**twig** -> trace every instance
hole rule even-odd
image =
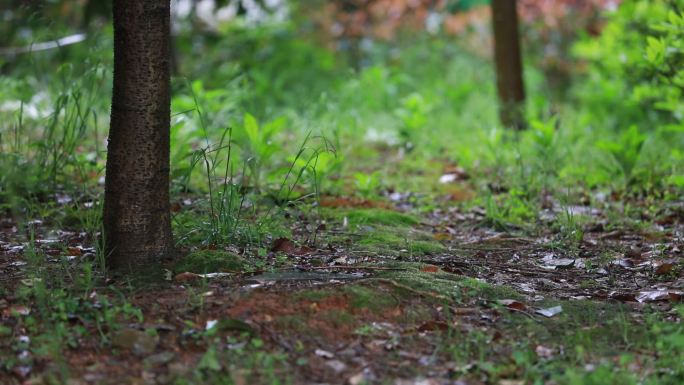
[[[511,307],[506,307],[506,309],[511,311],[520,313],[525,315],[535,321],[541,323],[542,321],[538,319],[532,314],[523,310],[518,309]]]
[[[408,269],[402,268],[381,267],[375,266],[322,266],[308,267],[296,266],[296,268],[303,270],[325,270],[329,269],[348,270],[373,270],[394,271],[405,271]]]

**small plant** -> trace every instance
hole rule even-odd
[[[584,238],[584,218],[580,215],[575,214],[570,208],[567,208],[557,215],[556,222],[558,228],[560,241],[576,250],[581,246]]]
[[[520,227],[530,220],[535,217],[536,210],[526,198],[525,193],[519,190],[511,189],[506,195],[500,196],[487,195],[485,202],[485,220],[487,224],[500,231],[507,231],[514,227]]]
[[[409,150],[413,149],[419,136],[423,134],[422,130],[424,129],[428,119],[431,108],[422,95],[418,93],[413,93],[401,100],[401,106],[395,110],[395,115],[401,120],[402,124],[399,131],[400,138],[405,149]]]
[[[368,198],[372,196],[377,190],[380,185],[380,180],[378,171],[373,173],[354,173],[353,176],[357,192],[363,197]]]
[[[323,182],[327,180],[342,167],[343,158],[337,152],[334,146],[323,137],[313,138],[322,140],[322,145],[316,146],[309,146],[311,137],[307,136],[300,147],[296,155],[289,158],[291,165],[287,172],[280,190],[278,194],[279,199],[284,199],[287,201],[291,198],[296,186],[301,182],[308,179],[310,183],[315,196],[319,197],[323,188]],[[293,173],[295,176],[293,183],[288,182]],[[285,192],[284,186],[288,186]]]
[[[596,144],[600,149],[609,154],[617,166],[623,177],[625,186],[631,185],[634,180],[634,171],[640,156],[642,147],[647,138],[646,135],[642,134],[636,126],[632,125],[628,130],[623,132],[616,141],[600,141]]]
[[[537,161],[535,166],[540,172],[545,188],[549,187],[549,179],[555,178],[560,168],[562,159],[564,155],[564,147],[559,145],[560,141],[558,130],[559,122],[558,116],[556,115],[547,120],[534,119],[530,120],[530,125],[534,150],[536,154]]]
[[[196,151],[191,155],[190,170],[201,164],[204,174],[208,191],[209,220],[210,234],[207,242],[213,243],[237,239],[236,235],[246,197],[241,192],[241,186],[236,181],[233,163],[232,142],[232,129],[228,128],[224,132],[218,144],[213,147],[209,146]],[[242,173],[244,178],[245,168]]]
[[[253,115],[247,113],[244,117],[242,126],[236,130],[235,137],[235,143],[242,151],[242,156],[250,170],[251,182],[254,188],[258,191],[262,188],[264,167],[269,164],[272,158],[281,148],[281,146],[273,142],[274,136],[281,132],[285,128],[287,121],[282,117],[261,125]]]

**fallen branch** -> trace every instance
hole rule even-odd
[[[82,42],[86,39],[87,35],[84,33],[78,33],[55,40],[37,43],[31,43],[30,45],[22,47],[14,47],[0,48],[0,56],[14,56],[19,54],[49,50]]]

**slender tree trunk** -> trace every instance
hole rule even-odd
[[[104,214],[104,237],[108,268],[120,270],[138,270],[152,268],[163,258],[169,256],[173,249],[170,219],[169,184],[170,106],[170,0],[113,0],[114,47],[114,70],[110,128],[106,172]]]
[[[517,0],[492,0],[491,4],[495,46],[495,56],[497,84],[500,107],[500,119],[504,126],[522,129],[526,126],[524,119],[524,102],[525,98],[520,38],[518,25]]]

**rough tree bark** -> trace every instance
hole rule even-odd
[[[108,269],[138,271],[154,267],[165,257],[170,255],[173,249],[170,218],[169,183],[170,107],[170,0],[113,0],[114,45],[114,70],[110,128],[106,172],[104,212],[104,239]]]
[[[495,58],[498,94],[500,107],[500,119],[504,126],[522,129],[526,127],[523,111],[525,96],[523,78],[523,72],[517,10],[517,0],[492,0],[491,4],[493,29],[494,33]]]

